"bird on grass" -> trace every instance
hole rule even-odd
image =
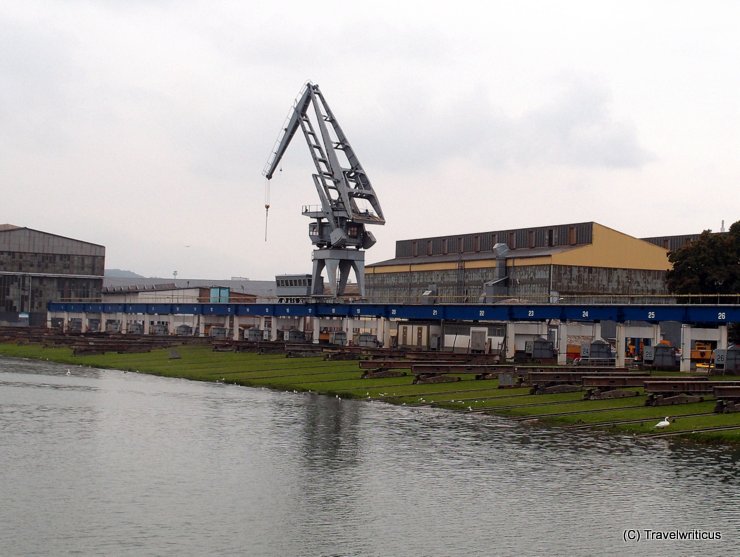
[[[671,422],[669,417],[665,417],[665,419],[659,422],[654,426],[657,428],[661,428],[659,429],[665,428],[669,426]]]

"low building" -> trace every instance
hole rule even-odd
[[[224,324],[224,315],[217,312],[212,315],[201,315],[192,311],[195,304],[249,304],[257,302],[257,295],[235,292],[229,286],[189,286],[179,287],[172,283],[159,283],[135,286],[104,287],[103,292],[103,303],[107,313],[87,312],[83,319],[78,317],[66,324],[58,318],[52,318],[50,322],[53,327],[62,327],[69,331],[171,335],[191,336],[195,334],[212,336],[215,330],[219,330],[221,335],[226,335],[230,326]],[[227,315],[227,321],[233,320],[233,315]],[[147,311],[154,311],[153,315],[147,317]],[[131,306],[144,303],[143,307]]]
[[[473,302],[522,301],[546,303],[572,300],[586,303],[619,302],[628,297],[634,301],[658,295],[668,295],[665,284],[665,273],[670,267],[667,248],[630,236],[594,222],[579,223],[396,241],[396,258],[366,266],[366,283],[368,299],[380,303],[423,302],[468,303]]]
[[[107,303],[138,303],[167,304],[174,303],[181,304],[204,303],[254,303],[258,300],[256,295],[232,291],[229,287],[218,286],[204,287],[178,287],[173,284],[163,283],[144,286],[114,287],[104,287],[102,294],[103,301]]]
[[[208,290],[216,284],[221,288],[228,288],[230,297],[243,295],[256,297],[256,302],[273,301],[276,296],[275,281],[268,281],[252,280],[244,278],[233,278],[229,280],[200,279],[158,278],[105,276],[104,281],[104,292],[106,296],[111,296],[117,293],[153,291],[158,291],[160,296],[162,291],[197,289],[204,288]],[[182,291],[180,297],[185,295]],[[200,291],[196,295],[200,297]]]
[[[46,324],[46,308],[49,301],[101,301],[105,263],[105,246],[14,225],[2,224],[0,228],[0,323],[14,325],[25,325],[42,326]]]

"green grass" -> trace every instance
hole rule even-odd
[[[644,406],[645,395],[617,399],[586,401],[581,392],[540,395],[530,395],[528,388],[499,389],[497,380],[476,380],[469,374],[460,375],[460,381],[455,382],[413,385],[411,375],[393,378],[363,379],[356,361],[325,361],[320,357],[288,358],[283,355],[261,355],[252,353],[214,352],[207,346],[186,345],[135,354],[108,353],[100,355],[75,356],[70,348],[49,347],[33,344],[0,344],[0,356],[49,360],[66,364],[142,372],[162,376],[204,381],[221,381],[247,386],[266,387],[283,390],[310,391],[349,398],[376,399],[407,405],[430,405],[458,411],[478,411],[525,420],[529,419],[546,424],[591,427],[599,431],[615,432],[646,436],[669,432],[679,432],[685,438],[715,443],[740,444],[740,429],[724,431],[694,432],[702,428],[728,426],[740,427],[740,413],[726,414],[713,414],[714,401],[682,405],[655,407]],[[679,418],[667,430],[655,430],[655,424],[666,415]],[[716,380],[740,380],[738,376],[718,376]],[[176,351],[180,358],[171,359],[171,351]]]
[[[594,412],[586,412],[564,416],[554,416],[550,418],[554,423],[571,425],[586,424],[594,425],[633,420],[645,420],[648,425],[652,426],[666,416],[678,417],[680,422],[682,416],[690,414],[711,413],[714,407],[714,401],[707,402],[656,407],[648,406],[643,406],[635,408],[613,407],[609,410]],[[625,424],[618,427],[624,430],[632,430],[630,426]],[[740,423],[739,415],[735,414],[735,421]],[[625,401],[634,399],[620,399]]]

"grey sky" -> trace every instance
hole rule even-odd
[[[234,276],[268,279],[277,274],[311,272],[311,247],[301,205],[317,203],[308,148],[297,135],[271,187],[268,242],[264,242],[264,179],[260,173],[294,97],[307,79],[319,84],[373,183],[389,223],[371,228],[379,241],[366,255],[368,263],[391,258],[397,239],[593,220],[637,237],[698,232],[740,219],[740,112],[738,108],[740,40],[736,30],[740,7],[736,2],[534,2],[320,2],[156,1],[11,1],[0,3],[0,220],[106,245],[108,265],[148,275],[219,279]]]

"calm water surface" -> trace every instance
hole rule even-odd
[[[0,555],[228,555],[285,556],[617,555],[740,555],[740,455],[737,450],[527,427],[493,417],[171,379],[136,374],[74,367],[38,362],[0,358]],[[645,540],[648,531],[721,533],[720,541]],[[636,530],[642,540],[624,542],[626,528]]]

